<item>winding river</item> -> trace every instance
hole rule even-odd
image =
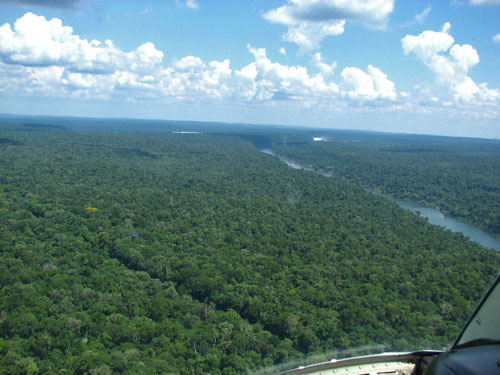
[[[500,239],[492,236],[485,232],[471,225],[449,216],[444,215],[443,213],[436,209],[421,205],[417,203],[399,199],[373,192],[371,193],[378,195],[395,202],[401,207],[416,213],[427,219],[430,224],[438,225],[454,232],[459,232],[470,238],[470,240],[477,242],[485,247],[494,249],[496,251],[500,251]],[[316,171],[311,168],[306,167],[286,159],[280,158],[285,163],[292,168],[311,171],[322,174],[327,177],[331,177],[331,175],[327,173],[321,173]],[[271,155],[276,156],[270,149],[263,149],[260,151]]]

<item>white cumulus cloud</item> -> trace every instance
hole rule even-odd
[[[344,31],[345,20],[338,20],[340,21],[328,22],[305,22],[299,23],[293,26],[289,27],[288,32],[283,37],[284,40],[297,44],[301,49],[301,51],[305,51],[320,48],[320,43],[326,36],[334,36],[342,34]]]
[[[413,53],[435,74],[437,82],[450,90],[455,100],[460,102],[487,101],[492,101],[500,99],[500,91],[495,89],[489,89],[486,84],[477,84],[469,77],[469,70],[474,66],[479,63],[479,57],[476,50],[470,45],[466,44],[464,45],[454,44],[454,39],[449,33],[450,27],[450,23],[445,23],[441,31],[437,32],[431,30],[427,30],[416,36],[410,35],[405,36],[401,41],[403,50],[405,54]]]
[[[327,83],[321,73],[310,76],[306,68],[302,66],[289,66],[271,61],[266,55],[266,50],[263,48],[255,48],[248,45],[248,50],[254,57],[255,61],[244,67],[240,70],[236,71],[236,77],[238,81],[239,90],[236,91],[243,97],[248,99],[265,100],[271,100],[304,99],[312,96],[316,97],[327,96],[335,96],[338,92],[338,87],[334,82]]]
[[[182,100],[195,101],[217,101],[230,95],[230,88],[227,81],[231,78],[232,74],[229,60],[217,61],[212,61],[208,63],[203,62],[199,57],[187,56],[161,71],[159,90],[163,96],[175,98]]]
[[[356,22],[370,28],[381,29],[385,28],[390,14],[394,7],[394,0],[288,0],[285,5],[267,12],[263,15],[266,20],[273,23],[282,24],[288,27],[288,31],[284,36],[285,40],[296,43],[304,50],[319,49],[320,42],[326,37],[343,34],[346,21]]]
[[[351,67],[345,67],[341,74],[342,79],[341,86],[341,91],[342,95],[355,99],[373,100],[378,99],[396,100],[397,94],[395,90],[395,84],[387,78],[387,75],[377,68],[371,65],[369,65],[366,73],[361,68]]]
[[[342,71],[340,84],[327,79],[333,74],[336,67],[335,61],[329,64],[324,62],[320,53],[315,53],[312,58],[311,64],[320,70],[315,74],[310,74],[305,66],[288,66],[272,61],[267,57],[265,49],[248,46],[248,50],[254,57],[255,61],[235,72],[235,77],[237,81],[237,88],[236,92],[239,97],[248,100],[264,101],[283,100],[293,100],[305,103],[313,100],[317,103],[324,102],[354,101],[396,100],[397,96],[394,83],[379,69],[371,65],[368,66],[367,73],[357,67],[347,67]]]
[[[430,30],[423,31],[422,33],[417,36],[409,35],[405,36],[402,40],[402,46],[405,54],[414,53],[417,57],[425,62],[429,62],[432,58],[440,53],[448,50],[453,45],[454,41],[453,37],[448,32],[451,26],[449,23],[445,23],[441,31],[437,32]]]
[[[0,27],[0,92],[16,94],[64,98],[115,99],[131,101],[153,99],[171,103],[201,103],[205,104],[222,103],[268,103],[273,106],[278,101],[306,107],[317,105],[334,106],[346,106],[351,101],[396,100],[397,96],[394,85],[381,70],[370,65],[366,72],[356,67],[345,68],[338,82],[333,79],[337,65],[335,61],[326,62],[318,51],[310,59],[311,73],[306,66],[297,65],[291,66],[273,61],[268,57],[264,48],[247,47],[251,57],[251,62],[239,69],[232,70],[230,60],[206,61],[196,56],[185,56],[165,65],[163,52],[149,42],[144,43],[132,51],[123,51],[110,40],[102,41],[95,40],[89,41],[75,34],[71,27],[63,25],[61,19],[49,19],[27,12],[12,25],[7,23]],[[469,50],[457,47],[453,54],[466,64],[472,64]],[[284,47],[280,53],[286,54]]]
[[[500,33],[498,34],[497,34],[492,38],[493,42],[498,43],[500,43]]]
[[[313,56],[312,63],[315,66],[320,69],[320,70],[325,76],[329,75],[333,73],[337,65],[336,62],[334,62],[330,64],[323,62],[322,57],[320,52],[316,52]]]
[[[7,23],[0,27],[0,59],[3,71],[10,71],[10,77],[1,77],[4,87],[16,87],[27,92],[58,96],[74,95],[79,96],[108,97],[123,95],[126,90],[131,97],[161,97],[184,98],[194,95],[216,100],[228,94],[229,89],[224,81],[231,77],[230,60],[205,63],[198,57],[188,56],[177,61],[167,68],[163,66],[163,52],[156,49],[153,43],[147,42],[141,45],[135,51],[126,52],[115,46],[110,39],[103,42],[95,40],[89,41],[74,34],[71,27],[63,25],[61,20],[56,18],[50,20],[32,13],[27,13],[14,23],[13,27]]]
[[[126,53],[114,46],[112,41],[107,40],[103,43],[95,40],[89,41],[74,34],[71,27],[62,25],[62,21],[56,18],[49,20],[42,16],[38,16],[32,13],[27,13],[14,23],[14,29],[7,23],[0,27],[0,59],[6,63],[27,66],[63,66],[67,69],[76,72],[111,73],[125,67],[142,70],[153,69],[162,63],[163,53],[155,48],[152,43],[145,43],[132,52]]]

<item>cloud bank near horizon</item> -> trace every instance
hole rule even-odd
[[[201,58],[194,56],[185,56],[165,66],[163,52],[156,49],[153,43],[147,42],[129,52],[123,51],[110,40],[101,41],[84,39],[74,33],[72,27],[63,25],[60,19],[54,18],[50,20],[32,13],[27,13],[12,25],[6,24],[0,27],[0,58],[3,64],[2,71],[11,70],[15,73],[11,80],[5,73],[1,78],[5,89],[51,95],[68,95],[107,97],[128,95],[132,98],[150,98],[194,101],[205,100],[209,101],[230,100],[263,102],[273,100],[316,101],[347,98],[370,101],[380,99],[395,100],[397,96],[394,85],[380,69],[370,65],[367,73],[356,67],[345,67],[338,83],[329,80],[336,63],[325,63],[318,52],[314,57],[314,65],[320,70],[312,75],[305,66],[288,66],[269,60],[265,48],[246,47],[255,60],[240,69],[231,69],[229,60],[204,62]]]
[[[87,40],[74,33],[73,29],[57,18],[50,19],[28,12],[21,17],[12,25],[7,23],[0,27],[0,92],[18,95],[44,97],[101,100],[116,100],[133,102],[156,101],[167,103],[225,104],[231,106],[262,106],[291,105],[296,108],[317,108],[323,110],[346,113],[359,110],[416,113],[436,111],[491,118],[499,115],[500,90],[488,88],[487,83],[475,83],[470,76],[470,70],[480,62],[477,51],[469,44],[458,45],[450,33],[451,25],[447,22],[440,31],[426,30],[417,35],[407,35],[401,41],[402,53],[425,64],[435,76],[435,82],[417,87],[413,93],[398,91],[397,85],[386,72],[370,63],[367,67],[345,66],[340,69],[335,61],[324,61],[320,51],[311,55],[310,66],[286,65],[269,58],[266,49],[247,45],[250,61],[242,67],[232,67],[230,59],[207,61],[192,55],[165,62],[165,53],[157,49],[153,43],[145,42],[132,51],[124,51],[109,40]],[[383,25],[389,12],[379,12],[370,17],[358,18],[367,25]],[[307,13],[301,8],[301,17],[311,19],[319,18],[315,12]],[[348,11],[334,13],[331,8],[330,18],[344,16]],[[352,19],[356,13],[356,7],[350,10]],[[391,0],[380,5],[392,6]],[[284,48],[280,55],[287,57]]]

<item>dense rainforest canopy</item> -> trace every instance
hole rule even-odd
[[[276,158],[258,151],[250,141],[280,138],[275,132],[266,139],[240,133],[188,134],[171,133],[174,125],[142,131],[106,131],[106,122],[91,130],[62,125],[63,119],[49,126],[5,121],[0,127],[0,374],[240,374],[313,354],[377,344],[398,350],[442,347],[449,344],[500,267],[500,255],[461,236],[428,224],[425,220],[340,178],[327,178],[312,172],[293,170]]]

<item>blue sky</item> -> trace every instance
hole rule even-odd
[[[405,0],[171,0],[113,1],[85,0],[0,0],[0,113],[147,118],[291,125],[482,137],[500,137],[500,0]]]

